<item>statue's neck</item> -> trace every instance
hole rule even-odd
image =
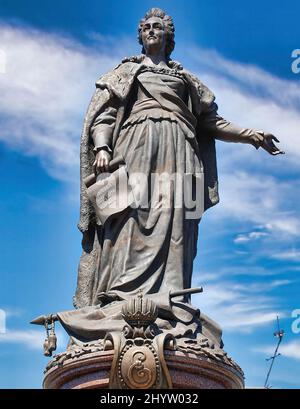
[[[166,59],[164,55],[162,54],[156,54],[150,55],[152,54],[147,54],[144,59],[144,64],[149,65],[154,65],[158,66],[168,67]]]

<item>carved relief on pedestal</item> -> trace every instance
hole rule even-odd
[[[171,335],[160,334],[158,328],[155,324],[158,312],[156,304],[148,298],[143,298],[143,294],[140,292],[137,297],[131,299],[123,306],[122,313],[122,317],[126,323],[121,334],[113,333],[108,334],[105,340],[105,348],[111,348],[113,345],[115,352],[115,356],[111,371],[110,384],[110,388],[133,389],[156,389],[165,387],[172,388],[171,380],[166,363],[165,363],[163,351],[167,344],[175,347],[175,340]]]

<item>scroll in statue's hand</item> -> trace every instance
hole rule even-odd
[[[269,133],[264,132],[263,134],[264,138],[261,142],[261,147],[265,150],[270,154],[273,155],[284,154],[285,152],[281,150],[274,144],[273,140],[279,143],[280,141],[273,135]]]
[[[93,165],[95,169],[95,173],[106,172],[104,171],[108,172],[108,167],[111,160],[111,155],[108,151],[101,149],[97,152]]]

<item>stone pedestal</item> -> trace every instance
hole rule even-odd
[[[243,374],[237,367],[205,357],[202,357],[193,353],[186,353],[179,351],[165,351],[165,361],[169,370],[173,389],[240,389],[244,388]],[[46,389],[108,389],[109,385],[110,373],[114,355],[112,350],[84,354],[75,358],[66,359],[61,363],[55,366],[49,365],[45,374],[43,386]]]

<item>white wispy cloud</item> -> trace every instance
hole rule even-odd
[[[290,359],[300,360],[300,340],[295,340],[297,341],[291,341],[287,343],[282,343],[280,347],[280,353],[283,357],[292,358]],[[274,345],[270,345],[266,346],[258,347],[253,348],[253,351],[256,352],[262,353],[268,355],[272,355],[274,352]]]
[[[277,241],[283,241],[300,237],[300,221],[298,208],[294,202],[295,191],[299,189],[299,183],[291,184],[290,183],[270,175],[263,175],[257,170],[255,174],[241,169],[228,173],[226,172],[221,175],[220,187],[221,205],[215,209],[211,218],[220,219],[226,218],[251,223],[251,226],[261,226],[266,234],[256,234],[246,237],[249,239],[264,235],[265,237],[276,238]],[[241,239],[245,241],[243,234]]]
[[[190,58],[198,63],[197,64],[203,71],[212,73],[221,79],[223,78],[236,84],[236,89],[242,88],[251,91],[251,94],[262,96],[271,100],[279,106],[287,107],[293,109],[300,108],[300,103],[299,84],[297,80],[293,81],[280,78],[268,72],[253,64],[243,64],[236,61],[229,60],[220,55],[216,50],[210,50],[204,49],[198,46],[194,46],[189,49]]]
[[[298,262],[300,261],[300,251],[298,250],[293,249],[291,250],[290,250],[282,252],[272,255],[272,258],[279,260],[293,261]]]
[[[274,280],[269,282],[240,284],[232,280],[219,279],[217,282],[213,276],[206,275],[206,280],[203,294],[193,296],[192,302],[200,308],[205,314],[210,316],[216,320],[224,330],[231,331],[251,333],[259,326],[275,320],[278,313],[282,317],[285,315],[272,291],[279,287],[292,284],[290,280]],[[201,273],[198,277],[202,280]]]
[[[4,306],[1,308],[4,313],[6,317],[6,318],[17,317],[21,317],[25,312],[22,308],[9,306],[8,307]]]
[[[6,54],[6,73],[0,76],[0,91],[1,95],[0,104],[1,118],[0,139],[11,147],[23,153],[39,157],[43,165],[51,175],[57,178],[76,180],[78,172],[74,172],[74,168],[79,164],[79,144],[83,118],[90,98],[94,90],[94,82],[102,74],[113,67],[119,59],[106,55],[91,48],[86,48],[74,40],[32,29],[18,28],[1,24],[0,28],[1,48]]]
[[[253,226],[262,225],[265,232],[278,241],[283,241],[300,236],[299,208],[295,204],[295,198],[300,189],[299,178],[299,169],[300,147],[298,143],[300,126],[300,86],[299,81],[292,81],[279,78],[253,65],[243,64],[223,58],[220,54],[215,51],[192,47],[190,51],[190,57],[192,64],[198,75],[214,92],[216,96],[220,114],[227,119],[240,125],[272,132],[281,140],[281,148],[286,151],[286,155],[282,156],[272,157],[262,150],[256,151],[250,146],[246,146],[222,143],[218,143],[218,155],[221,197],[221,204],[214,214],[217,218],[229,217],[230,222],[234,219],[247,222]],[[235,240],[240,243],[255,237],[242,235]]]
[[[240,63],[226,59],[215,51],[205,50],[194,46],[190,51],[190,57],[199,68],[198,73],[205,83],[215,92],[220,111],[226,118],[244,126],[267,130],[277,135],[287,153],[284,159],[285,163],[292,162],[299,167],[300,148],[298,143],[300,124],[300,86],[299,81],[284,80],[273,75],[254,65]]]
[[[235,280],[241,279],[242,276],[252,277],[252,280],[258,279],[259,277],[263,277],[266,279],[270,279],[286,272],[282,267],[277,269],[273,267],[269,268],[259,264],[243,264],[239,263],[235,264],[233,259],[233,262],[228,263],[228,265],[225,264],[224,267],[220,268],[215,272],[204,271],[198,274],[199,279],[197,279],[199,285],[208,282],[216,281],[222,279],[222,280],[229,277]],[[298,272],[300,270],[297,268],[293,270],[292,267],[288,267],[289,270]]]
[[[255,231],[245,234],[239,234],[234,240],[235,243],[243,243],[248,242],[252,240],[257,240],[263,237],[269,236],[268,235],[268,233],[259,231]]]
[[[33,349],[40,349],[42,348],[45,336],[43,331],[33,330],[23,331],[25,330],[8,330],[4,333],[0,333],[0,343],[13,343],[22,344],[27,347]]]
[[[8,329],[4,332],[0,333],[0,343],[7,344],[18,344],[24,347],[31,349],[37,349],[42,351],[45,338],[45,332],[42,327],[40,330],[32,330],[34,329],[26,330],[12,329]],[[66,336],[64,332],[60,329],[56,331],[57,335],[58,341],[59,346],[65,346],[66,342]]]
[[[5,333],[6,327],[6,315],[4,310],[0,309],[0,334],[1,334]]]

